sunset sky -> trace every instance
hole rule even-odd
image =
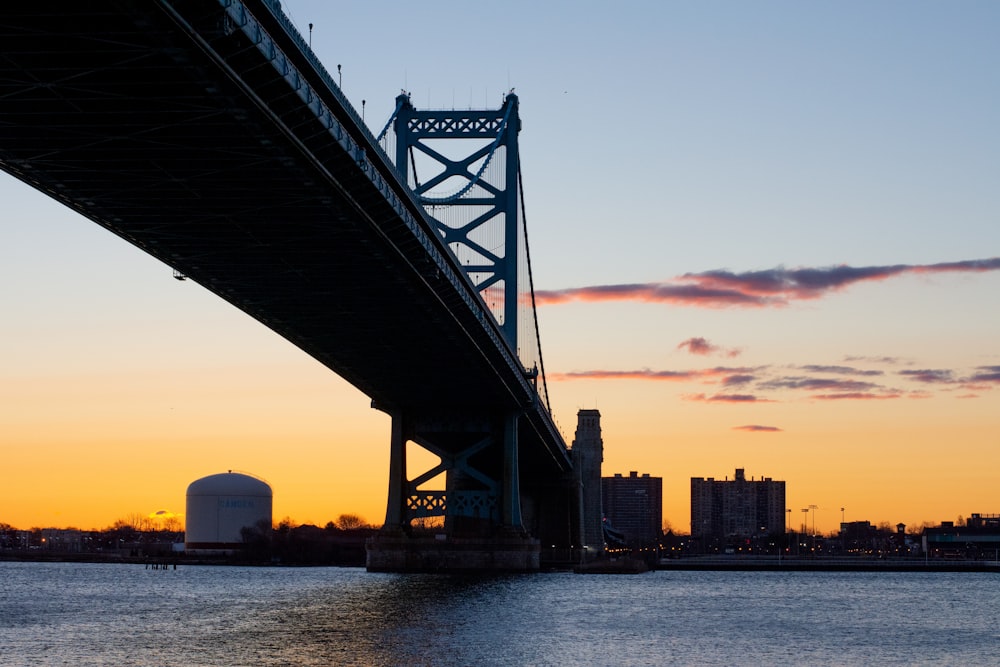
[[[569,443],[580,408],[601,410],[607,475],[635,471],[663,477],[665,519],[688,531],[690,477],[732,478],[734,469],[785,481],[793,528],[813,504],[817,530],[832,531],[843,518],[915,525],[1000,510],[1000,42],[1000,3],[990,1],[704,2],[513,2],[489,5],[285,0],[283,6],[324,62],[376,134],[392,113],[394,97],[405,89],[417,108],[496,108],[512,87],[520,98],[522,174],[545,364],[555,417]],[[5,174],[0,176],[0,313],[0,521],[17,526],[102,528],[131,513],[183,512],[186,486],[196,478],[230,469],[251,472],[273,485],[275,517],[322,524],[350,512],[379,524],[384,519],[390,421],[365,396],[274,333],[192,282],[175,282],[168,267]]]

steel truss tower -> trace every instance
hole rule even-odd
[[[399,178],[409,186],[494,317],[509,347],[518,353],[525,368],[536,363],[520,355],[518,307],[531,304],[519,291],[530,290],[530,281],[521,270],[528,260],[520,253],[523,221],[519,214],[518,99],[511,92],[498,110],[428,111],[414,109],[407,94],[396,97],[396,112],[379,137],[388,153],[394,156]],[[538,540],[531,538],[522,514],[518,448],[519,412],[468,411],[454,412],[441,405],[440,410],[392,411],[393,428],[387,513],[379,550],[369,545],[369,569],[407,569],[411,566],[398,560],[400,552],[411,553],[415,546],[394,542],[392,536],[409,532],[412,521],[429,517],[444,517],[446,534],[467,539],[474,536],[486,539],[482,550],[490,552],[491,562],[505,563],[512,569],[534,569],[538,558]],[[406,473],[406,441],[412,441],[441,458],[440,464],[410,480]],[[446,490],[429,490],[417,488],[444,472],[446,477]]]
[[[397,111],[392,122],[395,135],[395,164],[402,180],[410,185],[444,240],[453,250],[463,269],[493,313],[512,349],[518,351],[518,307],[520,303],[519,257],[518,176],[519,161],[517,137],[521,126],[516,95],[509,93],[500,108],[494,110],[438,111],[416,110],[405,93],[397,97]]]

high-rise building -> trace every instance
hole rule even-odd
[[[785,482],[766,478],[746,480],[743,468],[737,468],[734,480],[691,477],[691,535],[696,536],[723,538],[732,536],[751,537],[784,532],[786,519],[785,504]]]
[[[662,477],[651,477],[648,473],[640,475],[632,470],[627,478],[620,474],[602,478],[602,500],[604,515],[614,529],[624,534],[627,543],[633,545],[650,543],[659,539],[662,533]]]
[[[602,521],[603,515],[601,497],[601,468],[603,460],[603,441],[601,436],[600,415],[599,410],[579,410],[578,415],[578,422],[571,452],[573,466],[581,487],[581,500],[580,515],[583,546],[599,552],[603,550],[604,542]]]

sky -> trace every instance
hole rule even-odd
[[[834,531],[841,520],[914,525],[1000,510],[1000,309],[1000,40],[1000,4],[993,2],[532,2],[515,1],[470,9],[468,4],[287,0],[282,5],[315,51],[377,134],[404,89],[418,108],[496,108],[511,88],[520,99],[520,155],[543,352],[554,416],[569,443],[579,409],[599,409],[602,416],[605,475],[635,471],[663,478],[664,516],[677,531],[690,530],[690,477],[767,477],[785,481],[792,528],[807,515],[818,531]],[[231,469],[250,472],[273,485],[275,518],[322,524],[348,512],[380,524],[385,515],[390,421],[365,396],[283,339],[191,281],[175,282],[168,267],[7,175],[0,175],[0,313],[0,471],[0,520],[18,527],[67,526],[102,528],[127,515],[184,511],[185,489],[194,479]],[[431,465],[416,455],[415,474]]]

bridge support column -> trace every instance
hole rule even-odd
[[[405,524],[406,501],[408,494],[408,485],[406,475],[406,441],[405,421],[402,412],[397,411],[392,413],[390,449],[390,460],[387,507],[385,520],[382,531],[390,533],[401,533]]]
[[[522,518],[518,437],[519,417],[517,413],[502,415],[415,414],[404,410],[391,412],[390,464],[386,518],[382,531],[367,543],[367,566],[370,571],[534,571],[540,568],[540,542],[526,532]],[[407,476],[406,446],[410,440],[441,458],[441,463],[412,479]],[[424,484],[443,474],[447,481],[445,491],[422,489]],[[444,519],[443,525],[422,526],[414,522],[426,518]]]
[[[505,418],[504,427],[504,455],[503,488],[502,498],[503,502],[502,522],[505,529],[511,533],[524,534],[524,530],[521,513],[520,496],[521,496],[518,453],[518,416],[515,412]]]

